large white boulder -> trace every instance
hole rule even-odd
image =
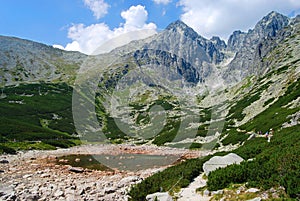
[[[157,192],[157,193],[147,195],[146,198],[147,201],[156,201],[154,200],[163,201],[173,201],[172,197],[168,194],[170,193],[164,192],[160,192],[162,193]]]
[[[240,164],[244,159],[237,155],[238,154],[231,153],[224,156],[215,156],[213,157],[209,160],[203,164],[203,169],[205,174],[208,175],[210,172],[215,170],[219,168],[223,168],[229,165],[234,164]]]

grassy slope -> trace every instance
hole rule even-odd
[[[6,87],[2,90],[6,97],[2,97],[0,100],[0,143],[0,152],[7,151],[9,147],[15,149],[52,149],[56,147],[68,147],[76,144],[76,138],[71,135],[75,133],[75,128],[73,124],[71,106],[72,88],[65,84],[52,84],[41,83],[37,84],[24,84],[13,87]],[[21,101],[22,104],[17,103],[14,101]]]

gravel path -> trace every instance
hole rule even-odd
[[[200,187],[202,187],[206,185],[206,180],[203,179],[203,174],[200,175],[194,179],[194,181],[186,188],[181,189],[181,190],[179,194],[179,199],[176,201],[209,201],[211,197],[209,196],[203,195],[199,195],[201,194],[196,193],[196,189]]]

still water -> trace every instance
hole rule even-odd
[[[65,164],[70,165],[76,167],[82,167],[84,168],[105,171],[112,171],[112,169],[115,169],[129,171],[136,171],[150,168],[154,168],[169,165],[175,162],[178,158],[178,156],[174,156],[168,155],[164,156],[158,155],[134,154],[122,154],[118,155],[68,155],[58,158],[58,164]]]

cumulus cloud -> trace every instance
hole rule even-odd
[[[107,14],[109,6],[110,5],[105,2],[103,1],[105,0],[83,0],[85,5],[91,10],[96,18],[97,19],[99,19]]]
[[[290,10],[299,10],[300,6],[300,0],[274,0],[271,2],[268,0],[217,0],[213,1],[209,0],[180,0],[179,4],[183,9],[183,13],[180,19],[190,26],[196,31],[203,36],[209,38],[215,35],[222,37],[223,39],[227,39],[230,34],[235,30],[240,30],[247,31],[248,28],[254,27],[255,23],[268,13],[272,11],[277,11],[286,15],[290,14]]]
[[[145,8],[144,6],[138,5],[136,6],[131,6],[128,10],[121,12],[121,16],[125,21],[124,27],[121,27],[122,31],[133,31],[139,29],[156,29],[156,25],[153,23],[145,24],[147,23],[145,23],[148,17],[148,13]]]
[[[65,50],[74,51],[79,51],[88,54],[93,54],[96,49],[102,44],[111,39],[119,36],[123,34],[140,30],[149,30],[151,31],[141,32],[145,34],[131,34],[130,37],[126,36],[126,40],[119,44],[123,45],[133,40],[141,39],[147,37],[156,33],[157,26],[153,23],[146,23],[148,17],[148,13],[144,6],[138,5],[136,6],[132,6],[127,10],[121,12],[121,17],[126,21],[118,27],[114,29],[110,29],[108,25],[104,23],[100,23],[94,24],[87,26],[83,24],[75,24],[70,27],[68,31],[68,38],[72,39],[72,42],[66,45]],[[111,50],[111,47],[106,50]]]
[[[162,4],[166,5],[172,1],[170,0],[152,0],[157,4]]]

